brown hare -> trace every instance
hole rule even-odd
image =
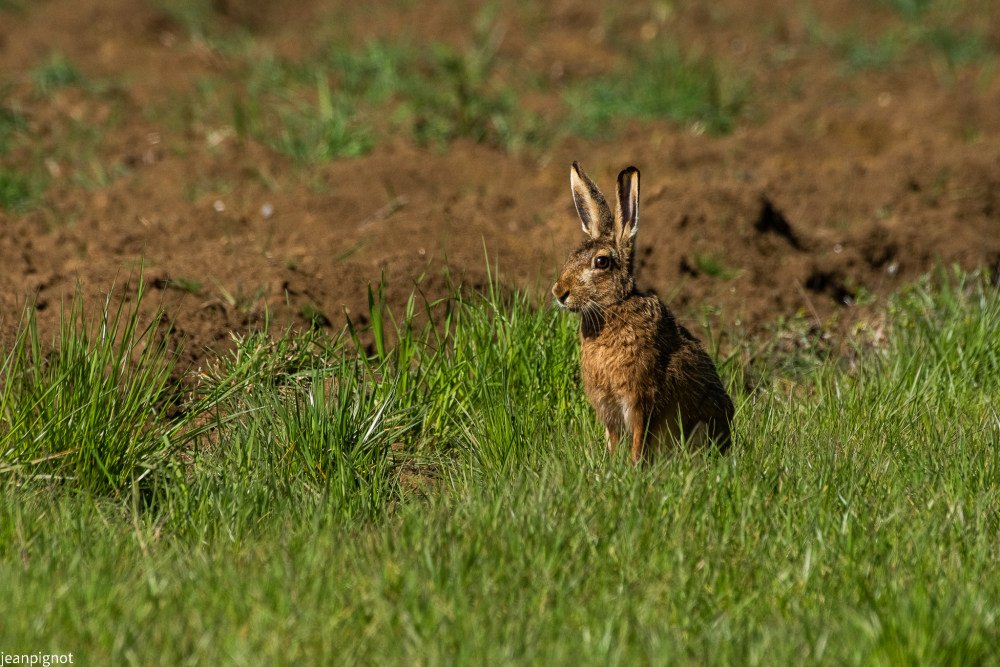
[[[712,361],[697,339],[677,322],[672,312],[656,296],[636,290],[633,267],[639,208],[639,170],[630,166],[619,173],[614,214],[599,189],[574,161],[570,175],[572,194],[585,233],[590,237],[570,254],[552,291],[560,305],[581,315],[580,333],[582,378],[586,395],[605,427],[610,454],[623,436],[629,436],[633,463],[638,463],[651,454],[647,449],[666,447],[684,440],[710,438],[722,452],[731,446],[730,424],[735,410]]]

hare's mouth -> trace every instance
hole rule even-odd
[[[579,313],[582,308],[580,304],[567,299],[564,301],[557,298],[554,300],[557,306],[561,308],[569,311],[575,313]]]

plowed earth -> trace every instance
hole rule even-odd
[[[229,129],[175,116],[201,80],[227,71],[229,55],[187,29],[159,3],[134,0],[42,0],[0,11],[0,86],[3,108],[24,120],[0,161],[5,171],[42,169],[46,185],[31,208],[0,211],[0,328],[9,337],[27,299],[34,299],[43,328],[56,326],[60,304],[79,286],[87,302],[96,305],[113,286],[134,291],[140,265],[151,294],[147,306],[164,308],[190,363],[228,342],[229,334],[261,326],[266,315],[281,325],[341,327],[345,310],[364,325],[368,285],[385,277],[387,301],[399,308],[417,285],[429,298],[446,294],[451,280],[479,288],[486,283],[488,259],[505,285],[531,291],[542,301],[563,257],[582,237],[568,191],[569,164],[576,159],[608,190],[620,168],[633,163],[642,171],[638,274],[640,286],[656,290],[687,320],[709,319],[724,329],[756,329],[797,311],[824,324],[852,318],[873,301],[943,262],[970,268],[1000,264],[1000,78],[993,73],[994,56],[950,68],[932,51],[919,49],[879,69],[848,70],[837,48],[817,38],[811,24],[874,36],[902,21],[889,8],[869,2],[823,2],[807,13],[800,4],[726,0],[699,7],[633,3],[608,27],[607,10],[587,2],[555,2],[527,11],[524,3],[500,3],[494,20],[504,27],[498,55],[510,67],[535,73],[541,83],[521,101],[557,128],[567,103],[561,91],[568,83],[616,71],[626,64],[622,41],[675,40],[691,53],[707,54],[748,85],[749,102],[731,134],[713,137],[696,124],[654,119],[621,123],[612,135],[585,139],[559,133],[546,145],[510,152],[461,138],[442,148],[424,145],[392,128],[381,129],[371,153],[305,165]],[[469,46],[477,3],[278,3],[231,0],[212,3],[211,29],[252,39],[257,48],[291,60],[306,58],[331,39],[407,39]],[[40,95],[31,74],[54,53],[62,54],[92,85],[70,83]],[[987,2],[968,19],[991,55],[1000,47],[1000,10]],[[97,128],[84,158],[63,153],[69,136]]]

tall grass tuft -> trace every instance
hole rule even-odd
[[[244,376],[250,390],[232,394],[222,409],[241,417],[222,426],[214,436],[220,445],[207,456],[213,466],[272,489],[307,488],[326,495],[346,517],[374,517],[398,496],[393,465],[393,447],[404,443],[418,424],[419,414],[412,406],[401,406],[398,394],[398,377],[386,366],[369,364],[346,348],[344,338],[320,340],[314,332],[299,335],[289,333],[275,341],[262,334],[240,340],[236,351],[225,367],[222,377]]]
[[[176,394],[168,387],[173,360],[163,340],[157,338],[157,318],[145,324],[140,319],[141,290],[133,303],[108,295],[97,318],[87,319],[79,293],[62,316],[59,334],[48,342],[41,337],[33,307],[28,308],[13,345],[0,366],[0,474],[19,483],[35,478],[53,479],[91,492],[118,494],[143,477],[172,451],[172,440],[180,425],[163,418],[176,404]]]

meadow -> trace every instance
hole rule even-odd
[[[83,664],[503,663],[866,664],[992,664],[996,662],[1000,504],[1000,344],[995,335],[1000,297],[984,276],[943,271],[892,298],[881,329],[835,351],[806,343],[791,353],[766,340],[746,341],[719,361],[737,402],[734,452],[679,451],[640,469],[607,455],[599,428],[577,385],[575,323],[562,312],[533,306],[519,294],[456,295],[446,303],[420,304],[393,317],[372,293],[372,320],[399,337],[368,355],[347,329],[338,337],[312,333],[247,337],[205,369],[181,396],[165,378],[170,361],[126,308],[68,315],[61,342],[51,348],[27,319],[20,342],[2,368],[6,491],[0,509],[0,593],[6,607],[0,645],[74,653]],[[425,305],[433,323],[414,327],[412,315]],[[793,322],[771,341],[800,335]]]

